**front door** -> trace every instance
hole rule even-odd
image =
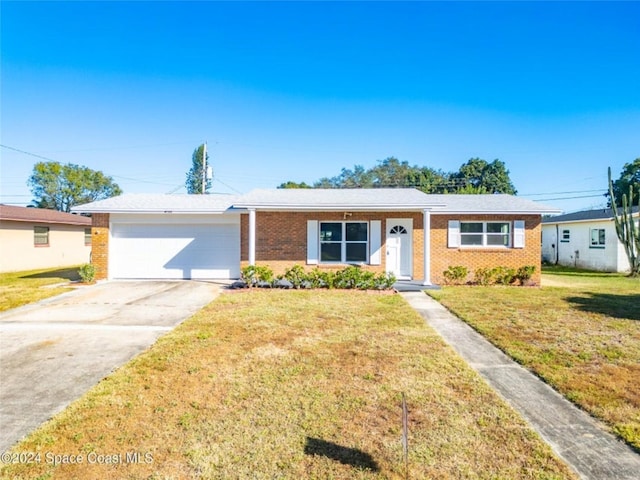
[[[412,227],[413,223],[412,219],[387,219],[386,224],[386,271],[393,274],[398,279],[411,279],[412,275]]]

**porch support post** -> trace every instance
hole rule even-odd
[[[427,286],[432,285],[431,281],[430,262],[431,251],[430,240],[430,209],[423,209],[423,236],[424,234],[423,242],[424,246],[423,257],[424,278],[423,285]]]
[[[248,259],[249,265],[255,265],[256,249],[256,213],[255,209],[249,209],[249,229],[248,248],[249,250],[248,255]]]

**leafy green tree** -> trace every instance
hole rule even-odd
[[[497,159],[490,163],[480,158],[472,158],[460,167],[459,171],[451,176],[455,184],[456,188],[455,193],[493,193],[516,194],[516,190],[511,181],[506,165],[501,161]]]
[[[368,170],[361,166],[357,165],[352,169],[343,168],[339,175],[332,177],[324,177],[313,184],[313,188],[374,188],[378,187],[397,188],[416,188],[426,193],[502,193],[515,194],[516,191],[509,177],[509,172],[503,162],[496,160],[490,163],[478,158],[474,158],[463,164],[458,172],[450,173],[424,166],[411,165],[405,161],[401,161],[394,157],[388,157]],[[286,182],[280,186],[289,185],[297,186],[296,182]]]
[[[407,186],[417,188],[425,193],[446,193],[451,189],[450,182],[450,178],[451,174],[428,167],[413,167],[409,173],[407,179],[408,183]]]
[[[99,171],[95,171],[87,167],[50,161],[51,162],[40,162],[34,165],[32,175],[28,178],[28,183],[34,196],[33,204],[40,208],[54,209],[68,213],[73,206],[120,195],[122,191],[112,178]]]
[[[403,187],[407,186],[411,178],[417,173],[418,167],[414,166],[410,166],[408,162],[404,161],[400,162],[396,157],[389,157],[379,162],[379,164],[371,169],[371,173],[374,179],[373,185],[377,187]]]
[[[363,166],[357,165],[352,169],[342,168],[340,175],[330,178],[325,177],[314,183],[314,188],[371,188],[373,185],[373,176],[370,170],[365,170]]]
[[[188,194],[202,194],[207,192],[211,187],[212,179],[207,177],[205,181],[204,190],[203,189],[203,179],[205,176],[204,168],[205,168],[204,156],[205,152],[205,144],[202,144],[195,149],[192,155],[192,166],[186,175],[186,180],[185,184]],[[206,158],[207,167],[210,167],[208,152]]]
[[[620,210],[614,202],[612,205],[615,226],[617,235],[624,248],[626,254],[630,265],[630,277],[640,277],[640,227],[633,215],[635,191],[640,187],[640,183],[629,184],[627,193],[622,193],[621,204]],[[614,183],[611,177],[611,170],[609,167],[608,174],[609,191],[611,198],[614,198]],[[638,197],[638,205],[640,208],[640,197]]]
[[[616,206],[622,206],[622,196],[629,193],[629,187],[633,187],[633,194],[634,198],[640,198],[640,158],[636,158],[633,162],[624,165],[619,178],[612,182],[612,189],[604,195],[609,197],[608,206],[611,207],[612,203],[611,199],[614,198]]]
[[[276,188],[281,189],[308,189],[312,188],[312,187],[304,182],[299,183],[291,181],[288,181],[281,184]]]

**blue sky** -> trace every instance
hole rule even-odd
[[[287,180],[312,182],[358,164],[368,168],[390,156],[422,166],[454,172],[471,157],[505,161],[518,193],[567,211],[603,206],[607,166],[618,176],[624,164],[640,156],[640,2],[392,2],[178,2],[1,2],[0,144],[65,163],[84,165],[112,176],[125,192],[182,192],[194,148],[207,140],[215,177],[214,192],[243,193],[255,188],[273,188]],[[26,182],[38,157],[0,147],[0,202],[26,205],[32,198]]]

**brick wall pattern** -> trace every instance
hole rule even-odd
[[[466,266],[470,272],[470,280],[476,268],[502,266],[516,268],[526,265],[537,266],[532,282],[540,284],[541,246],[541,215],[452,215],[432,214],[430,238],[431,244],[431,258],[430,263],[432,283],[439,284],[443,282],[442,272],[450,266]],[[346,265],[306,265],[307,251],[307,220],[330,221],[345,221],[344,212],[271,212],[257,211],[256,216],[256,264],[267,265],[278,275],[296,263],[310,269],[317,267],[331,269],[341,269]],[[525,221],[525,249],[507,248],[447,248],[448,224],[449,220],[472,221]],[[384,250],[387,218],[411,218],[413,222],[413,279],[420,280],[424,278],[423,261],[423,212],[352,212],[346,221],[361,221],[382,220],[382,246],[381,265],[364,265],[365,269],[381,273],[386,270]],[[92,262],[96,268],[96,279],[108,279],[109,214],[92,214]],[[248,265],[248,214],[243,214],[241,220],[241,267]]]
[[[110,215],[103,213],[94,213],[92,216],[92,241],[91,262],[96,268],[95,280],[104,280],[108,278],[108,265],[109,231]]]

